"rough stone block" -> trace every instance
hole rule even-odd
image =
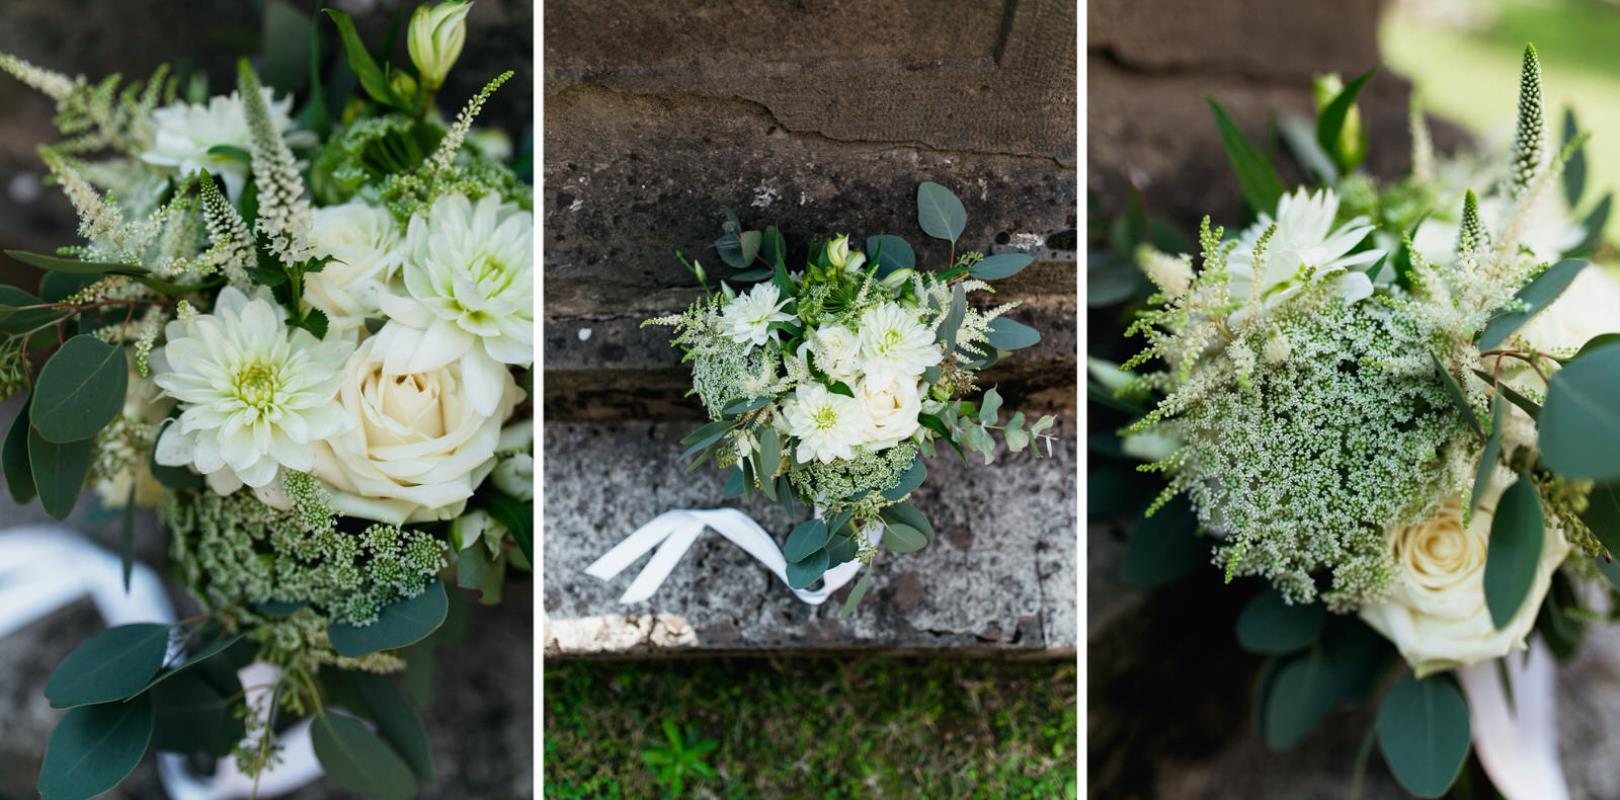
[[[1056,458],[1036,461],[1028,454],[1004,455],[991,465],[966,468],[951,454],[929,462],[930,478],[914,499],[940,534],[928,548],[908,555],[887,554],[878,562],[871,591],[849,619],[836,619],[847,587],[819,607],[803,604],[763,566],[711,531],[699,539],[651,600],[625,607],[616,600],[644,563],[643,559],[609,583],[585,575],[582,569],[641,524],[661,512],[677,508],[711,508],[721,505],[721,472],[703,467],[689,476],[676,461],[688,424],[627,422],[610,424],[548,424],[545,431],[544,644],[548,656],[855,650],[976,652],[1007,655],[1072,655],[1076,643],[1074,502],[1075,442],[1067,432],[1055,447]],[[741,506],[779,539],[796,522],[777,505],[755,501]]]

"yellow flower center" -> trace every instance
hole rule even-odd
[[[234,376],[235,395],[243,404],[263,411],[274,403],[281,385],[280,377],[275,370],[260,362],[255,362],[238,369]]]
[[[825,406],[815,410],[812,415],[812,421],[817,430],[828,430],[834,428],[838,423],[839,417],[837,411],[829,406]]]

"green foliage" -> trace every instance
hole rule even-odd
[[[106,343],[91,335],[81,334],[70,339],[56,351],[41,370],[29,410],[30,420],[42,439],[57,445],[92,438],[121,412],[127,387],[128,371],[123,349]]]
[[[919,225],[927,235],[955,243],[964,231],[966,224],[966,212],[960,200],[948,188],[933,182],[925,181],[919,184],[917,195],[918,217]]]
[[[1168,583],[1186,576],[1199,566],[1209,563],[1211,543],[1198,534],[1196,514],[1186,497],[1176,497],[1151,515],[1137,521],[1130,533],[1121,563],[1121,578],[1126,584],[1140,588],[1150,588]]]
[[[715,778],[717,773],[707,762],[707,757],[719,746],[716,740],[702,739],[688,744],[673,720],[664,718],[662,725],[667,744],[650,747],[642,751],[642,758],[647,766],[655,770],[658,782],[667,788],[671,797],[678,798],[682,796],[687,780],[698,778]]]
[[[350,622],[334,621],[329,629],[329,635],[334,649],[342,656],[356,657],[379,651],[399,649],[422,640],[444,623],[448,609],[448,600],[442,582],[434,580],[416,594],[382,607],[374,621],[362,626]]]
[[[1259,732],[1269,748],[1275,751],[1287,750],[1299,743],[1336,707],[1362,698],[1375,687],[1384,674],[1394,652],[1383,638],[1357,619],[1334,620],[1325,634],[1308,650],[1297,655],[1280,657],[1267,668],[1260,681],[1255,712]]]
[[[152,737],[154,716],[150,698],[143,694],[129,701],[80,707],[70,710],[54,730],[47,748],[38,786],[44,800],[87,800],[117,785],[134,769],[145,752]]]
[[[46,684],[44,694],[54,708],[70,708],[125,700],[139,693],[163,665],[170,636],[170,626],[150,623],[117,626],[100,632],[76,648],[55,670]]]
[[[1620,396],[1620,345],[1610,344],[1589,351],[1573,359],[1551,376],[1539,420],[1540,442],[1543,464],[1562,476],[1608,482],[1620,478],[1620,463],[1613,455],[1620,450],[1620,408],[1613,399]]]
[[[83,487],[93,455],[93,440],[87,439],[61,444],[46,441],[35,428],[30,427],[27,433],[27,443],[29,467],[42,507],[52,516],[64,520],[71,512]]]
[[[1278,201],[1284,194],[1284,187],[1273,166],[1246,138],[1222,108],[1212,97],[1207,100],[1211,108],[1229,160],[1238,180],[1242,193],[1250,208],[1255,214],[1269,213],[1277,207]]]
[[[1521,289],[1515,296],[1514,307],[1500,312],[1491,318],[1475,343],[1481,351],[1492,350],[1499,346],[1538,312],[1554,302],[1572,282],[1577,274],[1588,266],[1586,261],[1575,259],[1566,259],[1554,264]]]
[[[1420,680],[1408,674],[1387,693],[1380,707],[1376,725],[1379,748],[1401,786],[1418,797],[1433,798],[1444,795],[1456,779],[1469,753],[1471,731],[1469,711],[1462,695],[1449,676],[1434,676]]]
[[[375,733],[370,730],[358,718],[326,710],[316,715],[311,728],[311,736],[315,753],[328,777],[344,788],[383,800],[403,800],[416,794],[418,786],[408,764]]]
[[[705,659],[676,663],[643,661],[548,663],[544,678],[543,738],[546,796],[560,798],[657,797],[665,786],[641,759],[642,750],[669,747],[661,721],[675,720],[686,743],[710,739],[719,743],[706,760],[725,779],[688,778],[686,790],[692,797],[706,790],[723,796],[770,797],[789,787],[803,797],[1075,797],[1079,706],[1076,691],[1076,665],[1061,661],[1012,662],[976,659],[818,658],[792,659]]]
[[[1483,580],[1484,595],[1493,624],[1498,630],[1505,627],[1528,597],[1541,561],[1545,532],[1544,516],[1539,495],[1530,474],[1521,472],[1518,480],[1503,493],[1493,516]]]
[[[1322,109],[1318,116],[1316,131],[1317,142],[1330,157],[1340,174],[1347,174],[1357,166],[1365,156],[1367,149],[1367,133],[1356,118],[1355,100],[1363,87],[1377,72],[1379,68],[1375,67],[1346,84]]]
[[[1326,608],[1320,603],[1288,603],[1279,591],[1269,587],[1246,604],[1236,623],[1236,635],[1241,646],[1251,652],[1277,655],[1295,652],[1311,645],[1322,631],[1326,620]]]

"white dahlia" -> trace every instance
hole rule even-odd
[[[404,260],[403,237],[391,213],[386,210],[356,202],[317,209],[313,212],[314,222],[311,238],[317,253],[328,260],[319,272],[310,273],[305,279],[304,300],[326,314],[333,330],[344,331],[358,328],[367,317],[380,315],[380,298]]]
[[[887,303],[863,313],[859,322],[860,368],[866,379],[877,384],[884,384],[899,378],[915,378],[942,360],[942,354],[932,330],[922,324],[913,313],[907,312],[894,303]]]
[[[223,145],[251,152],[252,138],[241,96],[235,92],[228,95],[213,96],[206,104],[175,103],[151,111],[153,144],[138,155],[146,163],[171,168],[181,175],[203,170],[220,177],[225,181],[228,195],[233,201],[240,195],[250,171],[249,165],[227,154],[208,152],[211,148]],[[263,93],[276,130],[284,135],[293,126],[289,111],[293,100],[290,95],[279,101],[275,100],[272,89],[264,88]]]
[[[1340,202],[1332,190],[1326,189],[1311,193],[1301,188],[1280,198],[1275,218],[1265,211],[1243,234],[1228,260],[1232,294],[1235,298],[1266,297],[1295,287],[1297,277],[1306,272],[1316,278],[1372,264],[1384,254],[1375,249],[1351,253],[1375,228],[1364,217],[1357,217],[1334,227]],[[1364,296],[1370,294],[1371,286],[1363,274],[1357,273],[1342,282],[1342,294]],[[1265,247],[1263,274],[1255,274],[1255,251],[1259,239],[1274,222],[1277,228]]]
[[[780,298],[779,288],[771,283],[761,283],[730,301],[722,311],[721,322],[725,335],[735,342],[751,347],[764,345],[770,338],[770,324],[777,322],[785,322],[793,319],[793,315],[781,311],[789,300]]]
[[[231,286],[222,290],[212,312],[170,322],[165,331],[167,345],[150,354],[154,382],[183,406],[178,422],[166,427],[155,450],[158,464],[190,467],[207,476],[213,489],[225,494],[245,484],[256,489],[272,483],[281,467],[307,472],[315,465],[315,444],[341,432],[352,423],[335,399],[341,382],[341,371],[354,346],[342,340],[320,341],[303,329],[287,329],[283,312],[263,289],[253,300]]]
[[[438,198],[427,214],[412,218],[407,229],[403,272],[405,293],[389,292],[380,297],[381,309],[390,320],[378,334],[377,351],[386,355],[384,371],[390,375],[433,371],[459,359],[468,397],[477,414],[492,416],[502,397],[508,365],[528,366],[533,360],[532,214],[489,195],[474,203],[461,194]]]
[[[825,463],[854,457],[854,448],[867,438],[869,427],[867,417],[860,403],[853,398],[831,392],[821,384],[799,385],[793,397],[784,402],[784,416],[791,436],[800,441],[795,453],[799,464],[816,460]]]

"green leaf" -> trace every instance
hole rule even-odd
[[[1489,483],[1501,454],[1501,444],[1503,420],[1503,398],[1499,391],[1493,398],[1492,407],[1492,430],[1484,445],[1476,471],[1475,479],[1470,496],[1470,507],[1477,507]]]
[[[923,548],[929,543],[929,539],[921,532],[907,525],[899,523],[887,523],[882,534],[882,544],[888,549],[898,553],[914,552]]]
[[[1479,438],[1483,439],[1485,434],[1475,413],[1467,401],[1463,390],[1453,375],[1447,370],[1438,357],[1431,354],[1431,359],[1458,414],[1468,423],[1470,428]]]
[[[69,708],[124,700],[142,691],[163,664],[170,636],[168,626],[154,623],[140,623],[109,628],[88,639],[65,658],[48,679],[43,692],[53,708]]]
[[[1335,620],[1328,622],[1328,630],[1309,651],[1279,662],[1275,674],[1266,686],[1260,705],[1261,731],[1268,747],[1274,750],[1285,750],[1300,742],[1337,705],[1358,700],[1368,694],[1380,681],[1393,652],[1387,641],[1359,620]]]
[[[310,41],[307,35],[311,21],[301,12],[282,2],[269,2],[264,7],[262,42],[262,56],[267,84],[278,90],[277,94],[299,92],[310,77],[308,51]]]
[[[762,234],[758,231],[745,231],[740,234],[740,245],[741,257],[743,266],[750,264],[758,257],[762,243]]]
[[[1494,384],[1497,392],[1522,410],[1533,420],[1538,420],[1542,407],[1523,395],[1504,382],[1497,382],[1496,377],[1482,370],[1475,369],[1474,374],[1487,383]]]
[[[789,586],[795,589],[804,589],[813,583],[823,575],[829,566],[829,553],[824,549],[816,551],[801,561],[788,562],[786,569],[786,574]]]
[[[956,336],[966,312],[965,289],[961,284],[957,284],[953,290],[951,302],[937,331],[937,341],[946,344],[946,353],[955,349]]]
[[[207,154],[232,160],[250,168],[252,164],[252,156],[249,151],[237,146],[226,144],[216,144],[207,149]]]
[[[1276,209],[1278,202],[1286,191],[1272,164],[1257,150],[1248,141],[1219,104],[1212,98],[1208,98],[1227,156],[1236,175],[1244,198],[1254,213],[1271,213]]]
[[[1494,626],[1499,631],[1513,618],[1530,593],[1541,557],[1545,533],[1543,515],[1539,495],[1529,475],[1521,472],[1519,479],[1504,492],[1493,517],[1483,580],[1486,603]]]
[[[1514,297],[1528,305],[1526,310],[1501,312],[1492,317],[1478,338],[1477,346],[1480,351],[1494,350],[1532,317],[1558,298],[1582,269],[1586,268],[1587,262],[1577,259],[1566,259],[1556,263],[1520,290]]]
[[[155,712],[154,728],[151,745],[154,750],[183,753],[201,752],[216,756],[226,756],[245,736],[245,723],[232,712],[237,700],[233,693],[223,694],[200,673],[184,672],[154,687],[150,692]],[[240,691],[239,681],[234,690]]]
[[[136,490],[140,481],[132,479],[125,501],[125,505],[121,515],[120,546],[120,556],[122,581],[125,592],[129,592],[134,560],[134,538],[136,499]]]
[[[1006,317],[996,317],[988,323],[987,338],[989,345],[996,350],[1009,351],[1030,347],[1040,342],[1041,337],[1039,332],[1028,326]]]
[[[1329,155],[1342,173],[1347,173],[1356,166],[1345,152],[1342,134],[1343,127],[1359,93],[1367,81],[1374,76],[1380,67],[1375,67],[1350,81],[1319,114],[1316,130],[1317,142]]]
[[[784,549],[784,555],[787,561],[792,562],[802,561],[825,547],[831,536],[831,532],[825,520],[813,519],[798,524],[788,536]]]
[[[1567,206],[1572,209],[1577,208],[1584,191],[1587,172],[1585,153],[1585,143],[1576,149],[1565,163],[1561,177]],[[1566,108],[1563,122],[1562,143],[1566,146],[1573,141],[1578,133],[1578,123],[1573,109]]]
[[[122,348],[108,344],[87,333],[69,338],[46,363],[40,373],[30,406],[30,417],[33,427],[44,440],[58,444],[90,439],[121,413],[127,387],[128,369]]]
[[[838,614],[839,619],[847,619],[863,599],[869,589],[873,572],[869,569],[863,572],[849,593]]]
[[[779,434],[771,427],[763,427],[758,435],[760,481],[762,486],[769,485],[780,467],[782,452],[782,445]]]
[[[1596,348],[1579,356],[1551,375],[1546,398],[1538,422],[1543,463],[1550,469],[1566,477],[1609,482],[1620,476],[1620,405],[1614,401],[1620,394],[1620,344]]]
[[[1002,405],[1002,399],[996,389],[992,386],[983,396],[978,416],[979,421],[987,425],[996,425],[999,421],[999,412]]]
[[[534,508],[532,501],[522,501],[498,491],[492,491],[487,494],[486,509],[496,521],[505,526],[519,546],[524,557],[530,564],[534,564],[532,552]]]
[[[1420,680],[1408,673],[1387,693],[1381,703],[1376,723],[1379,748],[1401,787],[1418,797],[1433,798],[1444,795],[1456,779],[1468,755],[1471,738],[1470,714],[1464,699],[1449,677],[1433,676]]]
[[[1275,588],[1268,587],[1246,605],[1236,622],[1236,633],[1241,647],[1251,652],[1278,655],[1294,652],[1308,647],[1321,633],[1326,620],[1326,607],[1319,603],[1303,603],[1289,604]]]
[[[722,491],[722,499],[727,500],[740,498],[744,495],[747,488],[745,471],[741,465],[735,465],[727,473],[727,478]]]
[[[1581,518],[1612,556],[1620,557],[1620,484],[1601,484],[1593,488],[1588,500],[1588,506]]]
[[[350,15],[344,12],[329,8],[324,10],[337,26],[348,64],[356,75],[362,87],[373,100],[384,105],[408,111],[408,104],[395,95],[385,71],[373,58],[360,38]]]
[[[901,475],[898,483],[893,487],[882,492],[882,497],[888,500],[897,502],[903,499],[922,484],[926,478],[927,469],[920,457]]]
[[[909,503],[901,503],[884,507],[879,513],[881,519],[888,523],[895,524],[902,524],[921,532],[931,541],[936,535],[935,530],[924,514],[913,505]]]
[[[1573,257],[1584,257],[1595,253],[1601,244],[1603,233],[1612,210],[1613,198],[1612,193],[1606,193],[1583,220],[1582,225],[1586,233],[1582,241],[1565,255]]]
[[[12,250],[6,250],[6,254],[14,259],[43,270],[54,272],[95,275],[110,274],[142,274],[139,269],[129,264],[102,262],[87,262],[74,258]]]
[[[737,401],[725,407],[722,416],[727,420],[732,419],[770,404],[774,399],[770,396],[761,396]]]
[[[356,718],[328,711],[316,715],[311,728],[312,741],[315,753],[326,774],[337,784],[347,789],[385,800],[403,800],[416,794],[418,785],[410,767],[397,752]]]
[[[775,225],[767,226],[760,248],[760,254],[772,270],[779,265],[785,269],[787,251],[784,237]]]
[[[329,628],[329,636],[334,649],[342,656],[356,657],[379,651],[397,649],[421,640],[433,632],[444,622],[448,609],[448,600],[443,584],[435,579],[416,597],[390,604],[382,609],[377,620],[371,624],[363,627],[344,622],[333,622]]]
[[[62,719],[52,733],[41,770],[38,787],[43,800],[87,800],[116,786],[131,773],[144,754],[152,737],[154,718],[151,700],[143,694],[127,702],[96,705],[72,709]]]
[[[866,241],[866,254],[875,260],[878,266],[876,276],[881,279],[897,269],[914,269],[916,265],[915,251],[904,239],[898,236],[884,234],[870,237]]]
[[[93,453],[93,440],[89,439],[63,444],[56,444],[44,440],[34,428],[30,427],[28,434],[28,452],[30,469],[41,504],[50,515],[58,519],[65,519],[71,512],[83,487]]]
[[[1005,253],[990,256],[973,265],[969,270],[971,275],[976,278],[987,281],[1003,279],[1011,276],[1020,271],[1033,261],[1032,256],[1026,254],[1010,253]]]
[[[30,425],[28,409],[31,396],[19,410],[11,425],[0,449],[0,462],[10,496],[17,505],[27,504],[36,494],[34,481],[30,467],[28,447]]]
[[[25,307],[39,305],[43,302],[41,298],[14,286],[0,285],[0,333],[22,333],[38,328],[62,313],[53,309],[24,309]]]
[[[378,732],[406,762],[417,779],[424,785],[433,783],[436,778],[431,749],[423,724],[408,698],[388,676],[359,671],[345,671],[341,673],[350,683],[363,708],[355,710],[376,723]]]
[[[1126,584],[1145,589],[1165,584],[1186,576],[1199,566],[1209,564],[1210,542],[1197,534],[1197,518],[1189,501],[1183,496],[1177,496],[1151,516],[1139,520],[1129,535],[1121,565],[1121,577]]]
[[[924,181],[918,186],[917,199],[919,226],[930,237],[956,242],[966,228],[966,210],[953,192],[938,183]]]

